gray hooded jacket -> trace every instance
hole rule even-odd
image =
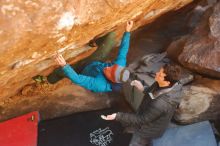
[[[137,113],[120,113],[122,112],[117,113],[116,120],[120,122],[132,132],[134,132],[145,138],[152,139],[159,137],[162,135],[168,126],[172,117],[173,116],[175,111],[181,100],[182,94],[182,88],[183,84],[187,83],[192,80],[192,78],[190,79],[184,79],[176,83],[171,87],[173,89],[166,91],[162,91],[156,99],[150,101],[149,103],[145,97]],[[145,96],[149,96],[146,93]]]

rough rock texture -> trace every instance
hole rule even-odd
[[[111,101],[108,97],[108,95],[100,94],[95,94],[79,86],[72,84],[68,79],[64,79],[55,85],[45,84],[36,84],[26,85],[22,90],[21,94],[11,97],[6,100],[0,102],[0,121],[3,121],[13,117],[27,113],[33,111],[39,111],[42,120],[49,119],[66,115],[70,114],[74,112],[79,112],[100,109],[105,108],[110,106]]]
[[[185,36],[178,40],[172,43],[167,50],[171,58],[179,61],[184,66],[201,74],[213,77],[220,78],[220,22],[220,2],[219,2],[213,6],[211,5],[201,6],[197,6],[194,10],[192,17],[188,24],[189,27],[196,26],[196,27],[190,35]]]
[[[181,123],[191,123],[206,120],[215,120],[219,118],[220,114],[220,105],[219,107],[220,99],[220,81],[218,80],[213,80],[206,78],[200,78],[202,77],[195,79],[195,81],[190,85],[184,87],[183,89],[184,93],[184,97],[181,102],[178,110],[175,115],[175,120],[176,120]]]
[[[56,51],[62,52],[66,59],[74,57],[81,53],[90,49],[90,47],[84,46],[90,40],[97,36],[104,34],[109,31],[118,28],[128,20],[133,19],[137,20],[135,26],[138,27],[149,22],[164,13],[171,10],[175,10],[191,2],[192,0],[127,0],[62,0],[56,1],[48,0],[46,1],[42,0],[7,0],[3,1],[0,1],[0,41],[1,45],[0,50],[0,97],[2,98],[11,96],[18,92],[22,87],[31,82],[31,77],[32,77],[55,65],[51,58]]]

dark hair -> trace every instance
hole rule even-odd
[[[173,84],[178,81],[180,80],[182,70],[181,67],[175,64],[166,64],[164,67],[164,72],[167,76],[165,78],[166,80],[171,82],[171,84]]]

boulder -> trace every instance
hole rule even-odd
[[[220,41],[220,2],[214,5],[213,6],[214,2],[210,2],[211,4],[204,6],[198,6],[194,9],[194,13],[192,15],[193,19],[189,19],[188,27],[192,27],[196,26],[196,27],[191,34],[184,36],[180,39],[171,43],[167,50],[169,56],[180,63],[185,67],[198,73],[211,77],[220,78]]]
[[[94,0],[90,1],[86,0],[66,0],[54,1],[50,0],[46,1],[42,0],[37,1],[27,0],[11,0],[9,1],[0,1],[0,74],[0,97],[2,98],[11,96],[20,91],[22,87],[30,83],[32,77],[48,69],[52,70],[55,64],[51,59],[55,52],[57,51],[63,54],[70,61],[76,57],[80,60],[84,57],[78,57],[80,53],[84,56],[83,54],[93,48],[87,46],[86,44],[95,37],[103,35],[112,30],[120,30],[125,22],[131,19],[135,19],[135,29],[140,26],[150,22],[164,13],[169,11],[178,9],[191,2],[194,0],[165,0],[161,1],[155,0],[102,0]]]
[[[191,84],[183,87],[184,94],[183,98],[176,113],[174,117],[176,121],[183,124],[187,124],[206,120],[215,120],[219,118],[220,114],[220,105],[219,107],[220,101],[220,92],[219,94],[220,88],[220,81],[206,78],[199,77],[201,78],[194,79],[196,80]]]

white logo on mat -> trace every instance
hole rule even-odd
[[[107,145],[111,143],[113,139],[112,138],[113,132],[108,128],[110,127],[106,127],[105,129],[98,128],[100,129],[94,131],[91,133],[90,134],[90,141],[91,143],[96,145],[99,146],[109,146]]]

